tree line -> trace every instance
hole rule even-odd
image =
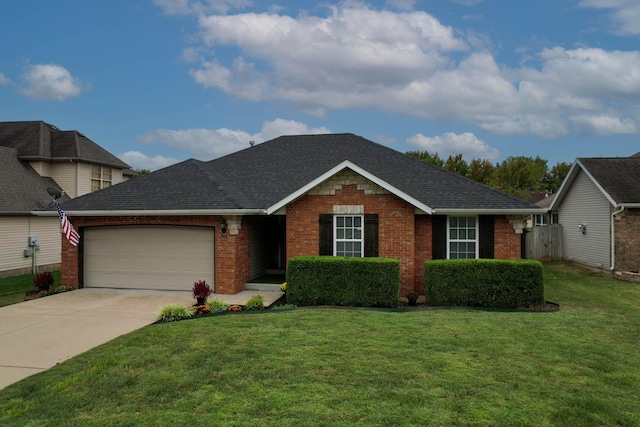
[[[494,164],[486,159],[475,158],[468,162],[464,160],[461,153],[454,156],[450,155],[446,160],[440,157],[437,153],[433,154],[427,151],[410,151],[405,153],[420,160],[434,165],[523,199],[528,199],[530,191],[547,191],[556,193],[573,164],[560,161],[549,169],[546,160],[539,157],[511,156],[502,161]]]

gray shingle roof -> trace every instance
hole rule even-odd
[[[321,135],[284,136],[208,162],[190,160],[67,202],[64,206],[67,211],[116,210],[165,210],[250,209],[263,210],[269,208],[345,161],[349,161],[406,194],[434,209],[504,210],[537,209],[533,205],[499,191],[421,161],[353,134],[329,134]]]
[[[52,200],[46,190],[50,187],[60,188],[53,179],[40,176],[28,163],[18,159],[17,150],[15,149],[0,146],[0,182],[3,183],[1,195],[0,215],[25,215],[32,211],[47,208],[50,204]],[[61,199],[61,201],[68,200],[66,196]]]
[[[588,172],[614,200],[617,204],[634,203],[640,203],[640,157],[633,156],[628,158],[580,158],[578,159]]]
[[[0,146],[10,147],[18,149],[18,156],[24,160],[68,161],[70,160],[81,161],[128,170],[128,165],[77,131],[61,131],[54,126],[41,121],[28,121],[26,122],[0,122]]]

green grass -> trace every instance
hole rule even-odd
[[[33,284],[34,275],[24,275],[22,276],[18,276],[0,279],[0,307],[17,303],[22,302],[27,291],[36,290],[35,286]],[[60,283],[60,272],[58,271],[53,272],[56,286]]]
[[[225,315],[152,325],[108,343],[0,391],[0,425],[177,425],[297,426],[302,425],[384,425],[563,426],[640,425],[640,363],[637,350],[640,339],[640,287],[568,265],[545,265],[546,298],[562,305],[558,312],[519,312],[458,309],[392,311],[347,309],[304,309]]]

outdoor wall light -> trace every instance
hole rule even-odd
[[[220,223],[221,233],[224,234],[226,233],[227,229],[227,223],[225,219],[223,218]]]
[[[581,234],[586,234],[587,224],[580,224],[579,226],[579,230],[583,233]]]

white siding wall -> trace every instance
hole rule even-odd
[[[24,257],[24,250],[28,248],[28,236],[37,237],[40,249],[37,253],[37,265],[42,266],[61,262],[61,237],[58,217],[5,216],[0,216],[0,258],[0,272],[21,269],[32,269],[32,257]]]
[[[114,185],[120,183],[124,181],[122,171],[122,169],[118,169],[114,168],[112,170],[112,185]]]
[[[81,163],[77,163],[77,197],[91,192],[91,168],[89,164]]]
[[[593,267],[609,269],[610,265],[610,210],[611,204],[592,182],[584,172],[579,171],[569,191],[559,207],[559,221],[563,228],[563,259],[570,260]],[[579,224],[586,224],[586,234],[582,233],[579,228]]]
[[[31,166],[40,176],[47,177],[51,177],[51,167],[50,163],[46,162],[38,161],[32,161],[34,162],[29,162]]]
[[[51,166],[51,177],[59,184],[69,197],[73,198],[78,196],[77,179],[77,169],[79,164],[74,162],[63,163],[53,163]]]

